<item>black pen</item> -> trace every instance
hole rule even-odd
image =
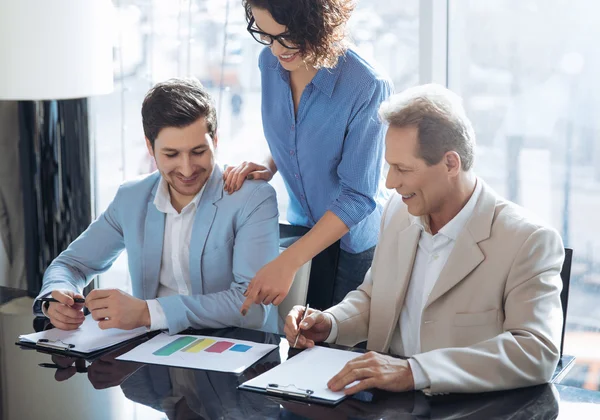
[[[49,297],[46,297],[38,299],[43,302],[55,302],[60,303],[59,301],[53,298]],[[85,303],[85,298],[71,298],[73,299],[75,303],[79,303],[81,304]]]
[[[77,364],[69,366],[61,366],[57,364],[53,363],[39,363],[38,366],[45,368],[51,368],[61,370],[67,369],[71,367],[75,367],[77,372],[80,373],[86,373],[88,370],[86,366],[77,366]]]

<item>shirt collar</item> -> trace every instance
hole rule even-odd
[[[169,190],[169,186],[165,179],[161,176],[156,194],[153,202],[156,207],[160,212],[177,214],[177,212],[172,205]],[[196,194],[192,200],[186,207],[190,205],[197,207],[200,200],[205,189],[207,182],[206,182],[199,192]]]
[[[482,190],[482,182],[476,180],[475,190],[465,205],[455,217],[439,230],[439,233],[453,240],[456,240],[458,236],[474,212],[475,207]],[[430,234],[429,218],[424,216],[418,216],[409,215],[411,223],[417,225]]]
[[[311,83],[324,94],[329,97],[331,97],[336,84],[340,74],[342,68],[345,61],[345,57],[343,55],[338,58],[338,62],[336,66],[330,69],[326,68],[319,69],[317,73],[314,77]]]
[[[162,176],[161,176],[154,200],[154,204],[158,210],[164,213],[169,213],[176,212],[172,206],[170,200],[170,196],[168,188],[168,184]]]
[[[331,98],[334,89],[340,74],[343,65],[345,61],[345,56],[343,55],[338,58],[338,64],[333,68],[320,68],[310,83],[318,89],[324,94]],[[289,72],[282,67],[278,59],[275,60],[270,68],[277,70],[281,78],[287,83],[289,83]]]
[[[415,216],[409,213],[409,218],[411,225],[415,225],[419,227],[423,231],[430,232],[428,220],[428,218],[423,216]]]

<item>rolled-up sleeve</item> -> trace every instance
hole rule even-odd
[[[328,209],[338,216],[346,225],[350,229],[371,214],[376,207],[375,197],[378,190],[382,167],[384,148],[385,127],[380,120],[378,114],[379,105],[391,94],[391,85],[384,79],[377,79],[363,90],[347,129],[342,154],[342,158],[337,168],[337,173],[340,179],[341,189],[338,197],[330,204]]]

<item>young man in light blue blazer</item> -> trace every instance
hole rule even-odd
[[[224,192],[222,171],[215,163],[215,150],[218,144],[216,111],[210,97],[199,82],[186,79],[174,79],[155,85],[147,94],[142,107],[143,124],[148,150],[155,159],[158,171],[142,178],[122,184],[112,203],[47,269],[38,299],[50,295],[59,302],[42,304],[37,299],[33,312],[43,312],[58,329],[77,329],[84,319],[82,309],[85,304],[101,328],[133,329],[142,326],[155,330],[165,329],[172,335],[187,328],[217,328],[236,326],[276,332],[278,319],[277,312],[271,305],[253,306],[244,317],[239,310],[244,300],[243,294],[256,272],[278,255],[278,215],[275,191],[264,181],[245,182],[241,190],[232,196]],[[127,251],[133,296],[117,289],[96,289],[89,293],[83,305],[75,302],[92,278],[108,269],[123,250]]]

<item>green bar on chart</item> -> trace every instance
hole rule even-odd
[[[197,339],[194,337],[184,336],[186,337],[180,337],[152,353],[157,356],[169,356],[187,346]]]
[[[182,350],[184,352],[193,353],[197,353],[201,351],[216,342],[215,340],[204,338],[198,340],[191,344],[187,347]]]

